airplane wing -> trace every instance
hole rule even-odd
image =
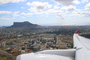
[[[90,39],[83,37],[78,35],[79,30],[77,31],[76,31],[73,38],[74,42],[72,43],[74,43],[74,47],[81,47],[79,46],[84,47],[90,50]]]
[[[78,35],[79,30],[75,32],[73,36],[73,40],[74,46],[73,44],[74,49],[62,49],[50,50],[38,51],[40,52],[32,53],[22,54],[17,56],[16,60],[90,60],[90,39],[88,39]]]
[[[78,35],[79,30],[75,32],[73,38],[73,40],[74,46],[72,47],[76,48],[75,59],[76,60],[90,60],[90,39],[83,37]]]
[[[35,53],[31,53],[23,54],[17,56],[16,60],[74,60],[75,53],[75,49],[58,49],[56,50],[48,50],[40,51]]]

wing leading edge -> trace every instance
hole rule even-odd
[[[79,30],[75,32],[73,38],[74,42],[72,43],[74,43],[74,47],[85,47],[85,48],[90,50],[90,39],[83,37],[78,35]]]
[[[73,38],[73,40],[74,46],[72,47],[76,48],[75,59],[76,60],[90,60],[90,39],[86,38],[83,37],[78,35],[79,30],[75,32]]]

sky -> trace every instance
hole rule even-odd
[[[0,26],[5,26],[12,25],[14,21],[15,22],[19,22],[28,21],[34,24],[43,25],[53,25],[51,26],[56,25],[90,25],[90,1],[88,0],[0,0]]]

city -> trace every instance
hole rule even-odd
[[[0,30],[0,49],[2,53],[5,52],[7,53],[3,53],[15,59],[16,56],[22,54],[26,53],[30,53],[44,50],[57,49],[72,49],[73,47],[73,36],[74,32],[78,29],[81,30],[81,34],[80,32],[81,35],[90,34],[90,32],[88,31],[90,31],[89,27],[90,28],[89,26],[73,26],[75,27],[71,26],[55,26],[57,27],[53,26],[48,27],[40,26],[36,25],[36,28],[32,23],[33,28],[30,29],[30,27],[26,27],[26,24],[24,28],[24,25],[22,29],[22,27],[16,28],[18,27],[14,27],[15,25],[14,23],[12,26],[8,27],[1,27]],[[82,33],[82,31],[86,32],[87,33]],[[23,22],[26,23],[28,22]]]

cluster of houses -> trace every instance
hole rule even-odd
[[[0,46],[1,48],[9,46],[9,48],[4,49],[5,51],[9,52],[9,53],[16,54],[17,53],[17,56],[18,54],[23,54],[24,53],[36,52],[36,51],[46,50],[46,49],[60,49],[60,47],[64,46],[64,48],[67,48],[67,47],[69,48],[71,47],[69,43],[62,42],[61,40],[57,38],[57,36],[56,35],[51,35],[51,37],[45,37],[45,36],[48,36],[43,34],[38,37],[36,37],[35,39],[33,35],[32,39],[27,39],[27,41],[25,40],[24,43],[22,43],[19,45],[17,43],[14,43],[15,41],[17,41],[17,40],[13,40],[9,42],[2,42],[2,43],[0,43]],[[20,39],[18,39],[18,42]],[[22,42],[23,42],[21,39]],[[43,37],[44,36],[44,37]]]

